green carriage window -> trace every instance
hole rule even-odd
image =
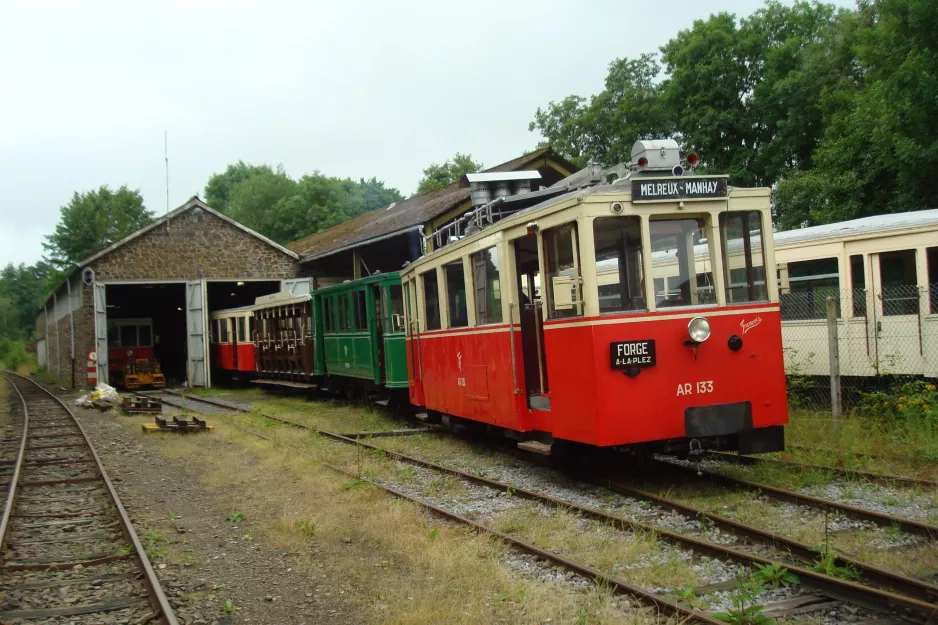
[[[502,322],[502,308],[499,271],[500,266],[497,246],[492,247],[472,255],[473,279],[476,299],[475,303],[477,318],[476,325],[482,325]]]
[[[368,331],[365,291],[356,291],[351,294],[353,313],[353,331]]]
[[[444,266],[447,286],[447,301],[449,316],[449,327],[454,328],[468,326],[468,314],[466,296],[466,288],[462,259]]]
[[[385,331],[394,332],[404,332],[404,310],[402,292],[402,285],[392,285],[386,288],[386,292],[389,300],[387,313],[389,322]]]
[[[337,332],[348,332],[350,326],[349,321],[349,317],[348,294],[343,293],[337,296],[337,319],[338,323]]]
[[[437,274],[435,270],[431,270],[426,273],[422,274],[425,310],[425,320],[426,330],[437,330],[441,328],[439,301],[439,294]]]

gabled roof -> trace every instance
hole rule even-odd
[[[297,253],[277,243],[205,204],[197,197],[193,197],[186,203],[160,218],[139,229],[107,247],[77,263],[77,267],[83,267],[120,247],[125,244],[147,233],[179,215],[197,207],[203,210],[273,247],[297,260],[300,258]]]
[[[186,203],[160,218],[153,221],[143,227],[90,256],[80,261],[70,268],[65,276],[49,293],[43,303],[47,303],[52,297],[78,270],[99,259],[127,243],[157,228],[168,221],[187,211],[198,208],[260,240],[296,260],[300,258],[297,253],[277,243],[207,205],[197,197],[193,197]]]
[[[470,189],[457,181],[438,189],[403,200],[387,208],[374,211],[324,231],[315,233],[288,245],[289,248],[299,253],[304,261],[312,260],[372,242],[418,229],[422,225],[447,212],[470,198]],[[558,155],[549,146],[526,154],[486,170],[486,172],[504,172],[522,170],[540,160],[549,158],[559,163],[572,173],[577,168]]]

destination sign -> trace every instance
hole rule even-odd
[[[700,199],[721,198],[727,196],[727,178],[689,178],[661,179],[633,179],[631,183],[632,201],[672,200],[677,199]]]
[[[636,341],[632,341],[610,342],[610,365],[612,369],[623,369],[635,366],[652,366],[656,365],[656,352],[654,340],[640,340]]]

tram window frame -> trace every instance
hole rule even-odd
[[[219,335],[220,343],[225,344],[229,342],[228,338],[229,334],[228,319],[223,317],[220,321],[220,331]]]
[[[138,347],[139,345],[137,337],[137,325],[119,325],[120,339],[120,347]],[[131,339],[129,341],[125,339]]]
[[[352,306],[353,319],[352,328],[354,332],[368,332],[367,311],[365,296],[365,292],[361,290],[355,290],[350,295]]]
[[[411,302],[411,281],[407,280],[402,283],[402,287],[404,310],[404,331],[406,336],[411,336],[410,317],[412,314],[410,306]]]
[[[788,282],[789,286],[788,291],[780,297],[781,320],[802,320],[823,319],[827,318],[826,305],[827,297],[833,295],[837,301],[837,317],[841,318],[840,275],[838,257],[833,256],[799,261],[791,261],[787,263]]]
[[[666,309],[715,306],[718,302],[713,284],[698,284],[698,276],[705,276],[709,273],[711,277],[715,259],[715,251],[712,243],[713,229],[709,215],[654,216],[649,219],[649,249],[652,255],[652,273],[656,310]],[[661,275],[654,265],[654,255],[657,247],[671,237],[674,238],[674,256],[678,269],[678,276]],[[696,232],[700,234],[700,239],[706,238],[706,243],[697,242],[692,244],[692,266],[687,266],[687,256],[686,237]],[[697,245],[705,245],[707,252],[703,267],[704,271],[699,271],[697,252]],[[694,222],[694,230],[688,229],[688,222]],[[681,280],[681,270],[687,276],[687,280]],[[679,238],[685,238],[684,245],[680,245]],[[674,232],[676,223],[680,231]],[[676,293],[679,297],[673,298],[672,293]],[[681,268],[682,256],[685,266]],[[662,290],[658,290],[658,284],[662,285]],[[669,266],[663,265],[666,272]]]
[[[420,274],[421,283],[423,294],[424,316],[424,329],[427,331],[439,330],[442,328],[441,321],[441,314],[439,280],[436,267],[426,272]],[[431,281],[433,287],[431,297],[427,286]]]
[[[253,343],[256,340],[255,335],[255,322],[254,315],[252,314],[247,316],[248,332],[248,340]]]
[[[865,277],[866,269],[866,257],[862,254],[849,255],[852,304],[853,311],[852,312],[853,317],[866,318],[867,302]]]
[[[442,265],[446,283],[446,297],[448,317],[448,328],[461,328],[469,326],[467,291],[463,258]],[[460,296],[460,285],[461,287],[461,299]]]
[[[237,319],[237,342],[246,342],[246,321],[244,316],[239,316]]]
[[[148,347],[152,346],[152,326],[144,324],[139,326],[138,327],[138,340],[139,346],[144,347]],[[144,340],[144,332],[146,332],[146,340]]]
[[[502,323],[503,319],[502,304],[501,282],[500,278],[501,262],[499,256],[498,246],[493,246],[471,255],[471,262],[476,314],[476,325],[486,325]],[[494,278],[491,274],[490,264],[494,269]]]
[[[929,308],[930,314],[938,314],[938,247],[930,247],[925,250],[926,255],[927,285],[929,293]]]
[[[600,314],[613,314],[637,312],[643,312],[648,310],[645,293],[644,252],[641,217],[630,215],[628,216],[604,216],[594,218],[592,224],[596,271],[597,305]],[[616,261],[614,271],[617,277],[613,283],[600,286],[600,263],[612,261]],[[603,307],[603,299],[618,299],[619,303],[612,306]]]
[[[337,315],[338,327],[337,332],[342,333],[348,333],[350,330],[350,325],[349,318],[350,314],[349,307],[349,293],[342,293],[336,296],[337,302]]]
[[[920,293],[918,287],[918,270],[916,260],[917,250],[913,249],[893,250],[879,254],[879,268],[882,299],[882,311],[884,316],[919,315]],[[901,275],[899,281],[885,275],[889,265],[899,266]]]
[[[547,297],[547,313],[549,319],[580,317],[584,315],[583,282],[581,272],[579,237],[577,223],[573,221],[541,231],[543,262],[545,270],[544,290]],[[570,271],[569,284],[569,297],[562,279],[565,271]],[[557,287],[563,287],[563,297],[558,305],[558,295],[562,291]],[[569,242],[569,251],[565,249]]]
[[[392,333],[403,333],[406,327],[404,315],[404,308],[403,285],[395,284],[387,285],[382,289],[386,297],[385,313],[388,323],[385,331]]]
[[[734,211],[719,213],[720,235],[724,273],[724,292],[727,305],[746,304],[754,302],[765,302],[769,299],[765,268],[765,250],[762,241],[763,224],[761,211]],[[735,250],[730,249],[730,232],[735,220],[739,220],[739,237],[731,240],[742,240],[742,251],[743,267],[732,268],[731,255]]]

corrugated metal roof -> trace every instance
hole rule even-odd
[[[535,170],[522,170],[524,171],[504,172],[472,173],[468,174],[464,177],[464,181],[469,183],[478,182],[510,181],[527,180],[533,180],[542,178],[539,172]]]
[[[322,257],[390,235],[402,233],[428,222],[470,199],[470,189],[461,186],[461,181],[456,181],[441,188],[403,200],[385,210],[374,211],[324,231],[310,235],[286,246],[308,260]],[[503,172],[519,170],[539,159],[550,157],[568,165],[571,170],[576,169],[549,148],[542,148],[487,170],[485,172]]]
[[[918,211],[879,215],[840,222],[775,233],[774,239],[776,247],[830,238],[857,236],[874,233],[886,232],[893,230],[917,227],[938,226],[938,208]]]

